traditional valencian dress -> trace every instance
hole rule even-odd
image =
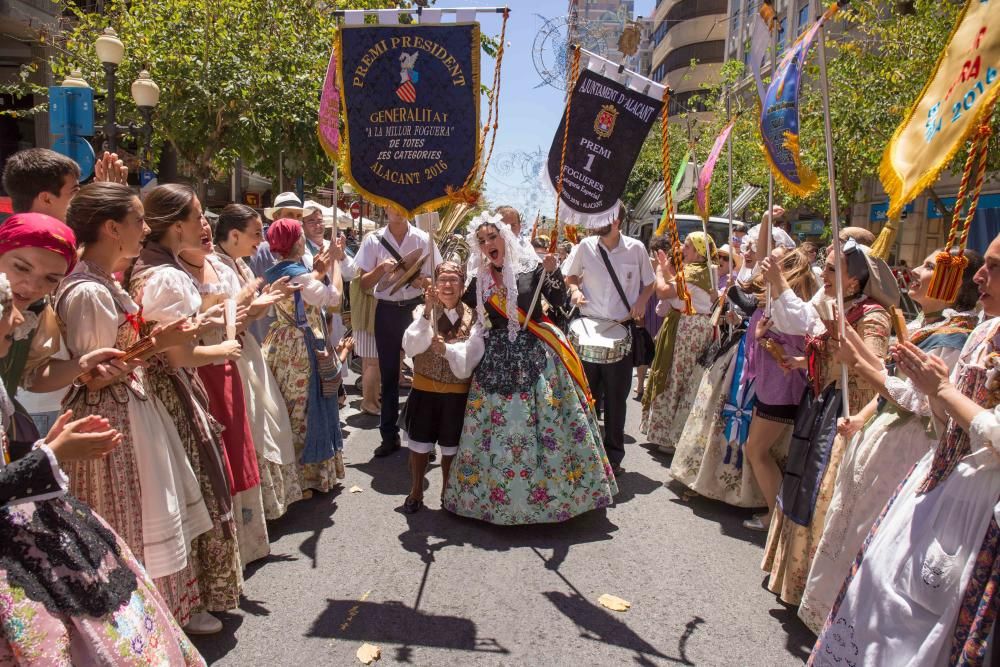
[[[874,523],[828,616],[810,659],[810,665],[827,666],[853,664],[877,667],[885,665],[983,665],[987,637],[995,627],[1000,581],[1000,528],[996,519],[1000,506],[1000,322],[995,318],[978,326],[969,337],[950,376],[960,392],[985,409],[966,432],[952,420],[936,449],[925,454],[906,477]]]
[[[817,548],[798,615],[814,633],[819,633],[856,556],[877,517],[896,488],[912,468],[937,442],[926,397],[903,377],[887,376],[885,386],[895,402],[882,401],[877,413],[849,443],[840,466],[826,523]],[[977,322],[977,314],[946,311],[944,315],[933,322],[924,324],[923,316],[910,325],[909,340],[927,353],[941,357],[953,369],[964,344]]]
[[[711,340],[713,332],[710,315],[714,304],[709,270],[706,261],[684,265],[684,275],[695,312],[694,316],[683,314],[684,302],[678,298],[660,302],[658,312],[663,313],[663,307],[670,308],[657,335],[655,357],[650,368],[644,396],[641,429],[650,442],[657,444],[662,450],[673,451],[683,431],[705,369],[697,363],[697,359]]]
[[[473,374],[459,449],[451,470],[442,506],[457,514],[503,525],[557,522],[609,505],[618,488],[603,445],[581,360],[563,334],[542,314],[541,303],[537,304],[526,331],[520,328],[544,270],[537,264],[533,270],[516,274],[516,321],[508,318],[507,286],[492,284],[484,286],[478,311],[486,328],[484,356]],[[564,304],[566,287],[558,270],[546,277],[541,295],[556,308]],[[480,278],[473,278],[463,299],[467,305],[477,306],[478,282],[487,273],[480,272]],[[509,261],[502,271],[514,271]]]
[[[43,444],[10,465],[6,436],[0,434],[3,456],[0,460],[0,615],[0,663],[43,667],[81,665],[205,665],[204,661],[173,619],[169,608],[132,552],[107,524],[86,505],[67,494],[68,481],[49,449]],[[5,391],[0,387],[0,418],[5,428],[14,408]]]
[[[294,447],[292,429],[287,409],[276,380],[266,363],[260,345],[253,336],[241,336],[242,354],[237,364],[243,384],[247,413],[251,426],[261,480],[260,488],[266,520],[274,520],[285,514],[289,505],[302,497]],[[217,256],[235,275],[244,289],[255,277],[242,258],[234,259],[220,251]]]
[[[70,491],[104,517],[141,560],[163,594],[179,623],[184,626],[200,599],[190,546],[193,539],[213,526],[198,483],[176,428],[164,405],[146,390],[144,369],[137,369],[122,381],[95,391],[83,386],[72,386],[63,402],[64,409],[73,409],[75,419],[94,414],[105,418],[126,440],[103,458],[67,462],[63,467],[70,479]],[[83,260],[62,283],[56,297],[56,307],[69,351],[75,358],[99,348],[126,349],[137,340],[140,323],[139,308],[112,276]]]
[[[161,354],[151,358],[147,373],[148,390],[160,399],[171,414],[191,465],[197,477],[212,520],[212,529],[196,538],[192,545],[202,605],[193,611],[224,611],[238,607],[243,582],[241,562],[233,512],[232,477],[220,434],[220,425],[208,412],[209,399],[201,380],[193,369],[172,367]],[[194,278],[179,266],[170,250],[155,242],[148,242],[136,263],[130,285],[131,293],[136,296],[144,314],[143,334],[148,333],[156,323],[168,323],[198,314],[202,301]]]
[[[811,562],[822,534],[846,440],[836,436],[836,420],[840,412],[840,364],[834,361],[829,345],[830,333],[826,332],[807,341],[811,398],[806,397],[799,410],[776,508],[769,527],[761,569],[770,573],[768,589],[789,604],[800,604]],[[853,327],[869,349],[878,357],[885,358],[888,350],[890,324],[888,312],[872,298],[863,295],[844,303],[846,324]],[[851,371],[848,375],[850,414],[856,414],[875,396],[875,390]]]
[[[268,269],[264,277],[270,284],[288,275],[290,283],[303,288],[275,305],[277,318],[271,326],[263,345],[264,356],[277,382],[289,413],[295,451],[299,463],[301,488],[329,492],[345,475],[343,460],[343,436],[340,427],[336,383],[340,370],[335,351],[327,349],[325,323],[320,308],[339,304],[341,296],[336,288],[314,278],[300,262],[285,260]],[[325,360],[317,353],[324,350],[329,355]]]
[[[234,361],[200,366],[197,371],[208,393],[210,414],[223,426],[222,435],[232,474],[233,510],[242,565],[268,556],[270,552],[257,460],[256,445],[247,407],[255,398],[244,390],[248,381],[242,376],[250,371],[249,365]],[[211,264],[218,278],[218,283],[197,283],[202,300],[201,311],[229,299],[236,299],[242,288],[235,272],[214,255],[208,255],[205,261]],[[222,343],[225,335],[224,329],[218,329],[201,341],[206,345]]]

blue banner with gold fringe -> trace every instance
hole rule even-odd
[[[439,25],[345,26],[338,32],[336,51],[339,57],[338,76],[343,105],[345,160],[344,175],[366,199],[401,210],[408,216],[438,208],[449,202],[448,193],[460,190],[474,173],[479,162],[480,42],[479,23]]]
[[[799,137],[799,94],[802,69],[813,41],[825,21],[837,9],[835,4],[802,34],[783,56],[764,97],[760,120],[760,130],[768,163],[777,181],[789,193],[798,196],[807,196],[818,187],[818,180],[815,173],[801,161]]]

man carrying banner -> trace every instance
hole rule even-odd
[[[400,448],[400,438],[398,425],[400,356],[404,332],[413,320],[412,314],[415,306],[422,302],[423,288],[430,283],[431,267],[441,263],[440,255],[427,233],[410,224],[402,214],[391,207],[387,209],[388,225],[364,238],[355,260],[363,290],[373,290],[377,301],[375,317],[375,336],[382,387],[382,398],[380,422],[381,443],[374,453],[378,457],[388,456]],[[418,277],[408,282],[404,273],[397,269],[408,270],[414,268],[403,261],[412,251],[418,251],[418,257],[425,257],[433,250],[435,260],[422,262]],[[381,280],[396,272],[404,282],[401,286],[394,280]]]
[[[620,230],[622,207],[620,201],[614,219],[610,224],[592,230],[592,234],[581,241],[562,269],[572,303],[578,306],[583,316],[628,324],[629,320],[642,321],[648,301],[655,287],[655,279],[646,249],[641,241],[622,235]],[[627,352],[623,358],[612,363],[582,362],[594,396],[603,396],[603,412],[605,420],[604,446],[615,473],[619,472],[624,456],[624,430],[628,397],[632,379],[633,355]]]

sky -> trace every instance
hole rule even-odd
[[[537,212],[550,217],[554,214],[554,195],[543,186],[540,174],[564,109],[563,92],[545,83],[534,65],[533,52],[537,40],[542,43],[548,19],[561,25],[568,5],[567,0],[510,0],[507,4],[511,9],[506,32],[507,47],[502,60],[500,92],[500,117],[493,154],[486,177],[486,195],[494,206],[509,204],[518,208],[526,220],[533,221]],[[483,33],[498,38],[502,24],[502,15],[481,13],[477,16]],[[439,8],[480,6],[485,7],[503,6],[502,2],[491,2],[484,0],[437,0],[433,6]],[[481,60],[481,81],[487,85],[492,83],[495,61],[484,56]],[[635,14],[643,16],[650,16],[656,0],[635,0]],[[543,57],[546,63],[554,60],[552,50],[545,50]],[[485,123],[486,106],[484,101],[481,119]]]

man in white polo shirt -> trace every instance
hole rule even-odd
[[[578,244],[562,267],[572,303],[578,306],[582,315],[613,320],[627,324],[630,319],[641,321],[648,301],[655,288],[655,279],[647,251],[642,242],[620,234],[622,207],[619,202],[618,213],[611,224],[595,230]],[[582,363],[592,391],[597,400],[603,400],[604,414],[604,446],[614,470],[619,472],[624,456],[624,427],[633,366],[631,353],[623,359],[611,364]],[[607,258],[624,294],[624,301],[603,257]]]
[[[424,264],[415,280],[390,295],[390,289],[376,289],[374,293],[377,300],[374,329],[382,387],[382,400],[380,420],[381,445],[374,452],[377,457],[388,456],[401,447],[398,424],[400,356],[403,334],[412,321],[412,314],[416,305],[423,302],[423,288],[430,283],[432,263],[429,259]],[[382,277],[395,269],[400,259],[413,250],[418,248],[424,256],[433,249],[435,265],[441,262],[440,254],[427,233],[410,224],[405,217],[390,207],[387,211],[388,225],[365,237],[355,258],[362,289],[372,290]]]

